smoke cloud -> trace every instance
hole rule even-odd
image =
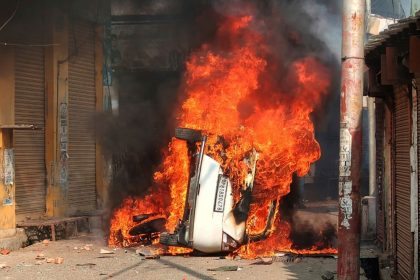
[[[336,191],[326,188],[326,182],[336,175],[335,165],[330,163],[338,159],[339,91],[339,64],[341,44],[340,7],[337,1],[296,0],[292,1],[276,0],[256,1],[234,0],[226,1],[218,0],[194,9],[195,12],[189,38],[192,52],[204,43],[212,42],[219,20],[224,17],[250,13],[258,19],[252,28],[269,38],[268,45],[272,58],[283,62],[282,66],[272,72],[272,79],[281,92],[294,92],[289,89],[295,86],[293,79],[285,74],[291,62],[304,57],[311,56],[316,58],[329,68],[332,76],[332,84],[329,96],[317,109],[312,116],[315,123],[317,139],[321,144],[322,155],[317,165],[320,176],[315,182],[314,189],[323,196],[328,195],[334,196]],[[99,116],[97,124],[102,148],[113,167],[113,176],[111,184],[111,208],[117,207],[125,197],[142,195],[153,183],[153,173],[161,160],[161,153],[171,139],[175,123],[174,112],[183,96],[183,69],[172,73],[159,73],[154,71],[118,72],[116,76],[120,85],[118,89],[120,114],[118,116],[106,114]],[[245,117],[252,113],[252,105],[244,102],[241,106],[241,112]],[[285,212],[289,211],[290,221],[293,223],[294,207],[287,207],[286,199],[281,204]],[[308,226],[299,225],[300,229],[304,228],[306,233],[314,231]],[[297,236],[298,228],[294,226],[292,235]],[[300,239],[296,236],[296,245]],[[315,235],[313,240],[320,239]]]

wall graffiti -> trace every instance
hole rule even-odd
[[[59,168],[59,180],[61,188],[67,188],[68,180],[68,107],[67,103],[60,103],[60,111],[59,134],[60,151]]]
[[[2,170],[3,177],[4,191],[3,206],[9,205],[13,205],[13,189],[15,172],[14,167],[14,154],[13,149],[4,149],[3,152],[3,166],[2,164],[3,172]]]

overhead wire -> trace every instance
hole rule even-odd
[[[51,43],[49,44],[34,44],[16,43],[12,43],[4,42],[0,41],[0,47],[1,45],[5,46],[9,46],[26,47],[44,47],[59,46],[60,44]]]
[[[40,44],[26,43],[28,44],[22,43],[11,43],[0,41],[0,46],[8,46],[27,47],[46,47],[57,46],[60,44],[49,43],[51,44]],[[16,2],[16,6],[14,10],[10,16],[7,19],[0,27],[0,31],[2,31],[7,25],[15,16],[19,8],[20,4],[20,0],[17,0]]]
[[[9,17],[0,27],[0,32],[3,28],[4,30],[4,28],[14,17],[15,16],[18,9],[19,8],[20,0],[17,0],[15,10],[13,12]]]

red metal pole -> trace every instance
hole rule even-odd
[[[363,79],[364,57],[364,32],[365,0],[343,0],[342,29],[342,65],[340,115],[340,150],[339,173],[339,206],[338,229],[338,261],[337,272],[339,280],[354,280],[359,279],[360,261],[360,182],[362,147],[362,132],[361,128],[362,116]]]

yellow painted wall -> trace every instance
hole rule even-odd
[[[14,184],[7,186],[4,185],[4,171],[3,167],[4,155],[4,150],[8,148],[12,148],[12,129],[0,129],[0,238],[11,236],[15,235],[15,225],[16,221],[15,210],[15,186]],[[0,49],[0,125],[14,125],[14,101],[15,97],[14,76],[14,47],[1,47]],[[4,198],[8,198],[12,199],[12,205],[4,205]]]

